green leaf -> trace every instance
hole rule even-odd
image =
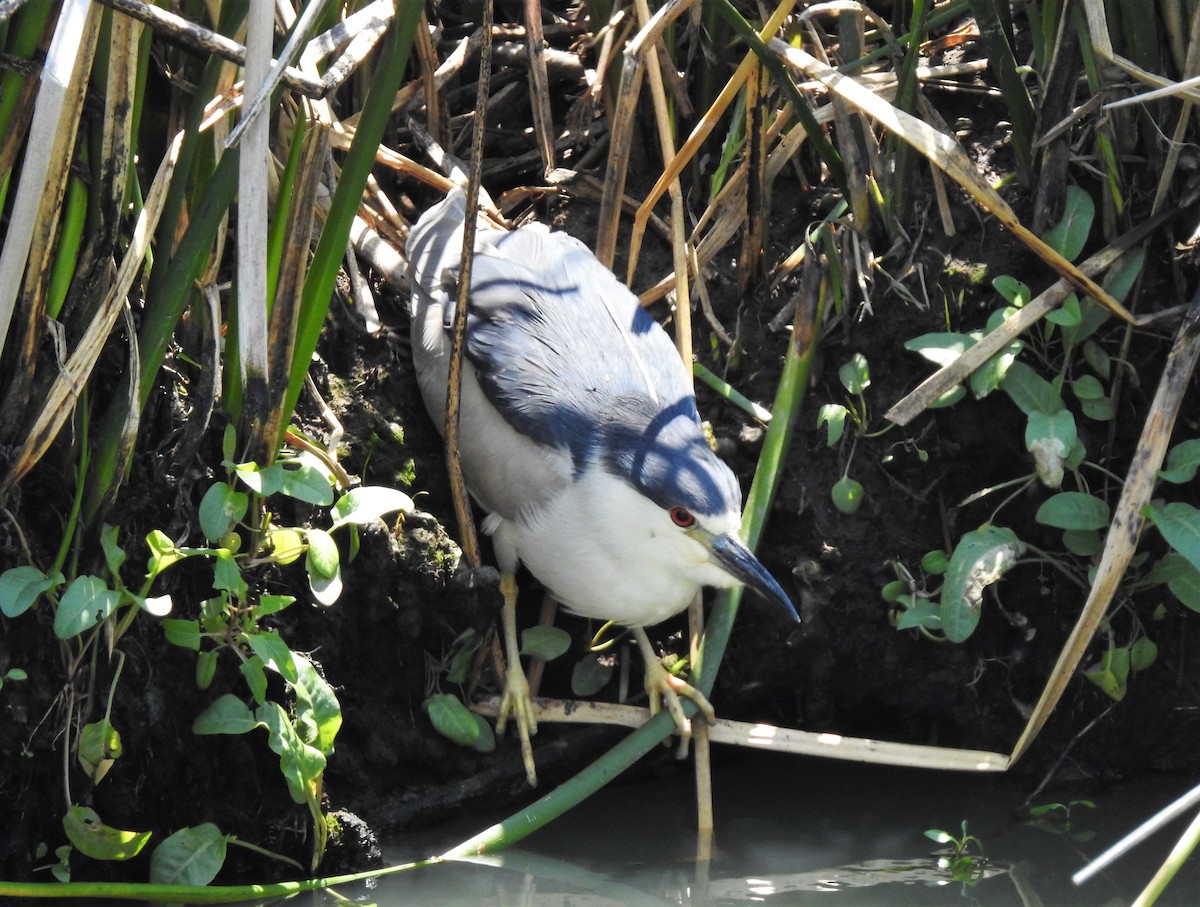
[[[1001,387],[1027,416],[1036,412],[1051,414],[1064,410],[1065,406],[1061,395],[1052,384],[1023,362],[1017,361],[1011,366],[1001,383]]]
[[[1080,446],[1074,417],[1069,410],[1061,409],[1050,415],[1037,409],[1029,413],[1025,436],[1026,448],[1033,454],[1039,478],[1048,487],[1055,488],[1060,487],[1069,456]]]
[[[151,838],[152,832],[123,831],[105,826],[96,811],[88,807],[74,805],[70,807],[63,819],[64,831],[76,850],[94,859],[112,861],[122,861],[130,859],[137,855]]]
[[[922,558],[920,563],[923,571],[929,575],[942,575],[948,570],[950,561],[950,555],[942,549],[935,549],[925,554]]]
[[[1094,496],[1079,492],[1061,492],[1047,499],[1039,508],[1035,517],[1036,521],[1044,525],[1067,530],[1098,530],[1107,526],[1110,519],[1110,509],[1106,502]]]
[[[153,530],[145,538],[150,551],[147,566],[148,579],[153,579],[170,566],[187,556],[161,530]]]
[[[280,768],[288,785],[290,794],[295,802],[304,803],[315,799],[314,783],[321,777],[326,765],[326,758],[320,751],[305,743],[298,735],[282,706],[272,701],[268,701],[259,706],[255,713],[268,732],[268,745],[280,758]]]
[[[1027,304],[1032,297],[1031,291],[1027,285],[1012,276],[1006,275],[1001,275],[992,280],[992,285],[1001,296],[1010,304],[1019,308]]]
[[[436,731],[459,746],[472,746],[478,741],[480,734],[480,727],[474,716],[458,698],[450,694],[437,694],[426,699],[422,707],[429,716]]]
[[[949,365],[959,358],[965,351],[977,342],[975,337],[958,333],[927,333],[904,342],[905,349],[919,353],[922,357],[940,367]]]
[[[339,555],[336,543],[328,533],[319,529],[311,529],[306,531],[306,535],[308,546],[306,566],[310,575],[314,574],[324,577],[333,577],[339,569]]]
[[[1080,303],[1077,296],[1072,293],[1064,298],[1059,308],[1050,311],[1045,317],[1046,321],[1064,328],[1074,328],[1082,322],[1082,313]]]
[[[473,713],[472,714],[479,728],[479,737],[470,745],[472,749],[482,753],[489,753],[494,751],[496,747],[496,742],[494,733],[490,724],[480,715]]]
[[[1083,250],[1088,238],[1094,218],[1095,205],[1090,195],[1078,186],[1068,184],[1066,199],[1062,219],[1042,236],[1046,243],[1056,250],[1068,261],[1075,261]]]
[[[1140,672],[1150,667],[1157,658],[1158,647],[1149,637],[1141,636],[1130,646],[1130,669],[1135,672]]]
[[[97,576],[78,576],[67,588],[60,599],[54,620],[54,632],[59,639],[70,639],[90,629],[110,616],[119,604],[120,596],[116,591],[112,590]]]
[[[1188,561],[1180,555],[1174,554],[1169,554],[1160,560],[1160,564],[1169,563],[1175,566],[1166,581],[1169,590],[1181,603],[1193,611],[1200,612],[1200,571]]]
[[[240,568],[233,554],[227,549],[216,549],[213,565],[213,586],[214,590],[229,592],[240,601],[245,600],[248,593],[248,587]]]
[[[881,591],[881,597],[890,604],[896,603],[908,587],[907,583],[901,580],[894,580],[885,584]]]
[[[205,823],[194,827],[180,829],[166,839],[155,848],[151,856],[150,869],[150,880],[151,884],[181,885],[203,887],[212,882],[222,867],[226,856],[228,838],[213,823]]]
[[[1079,400],[1083,401],[1104,399],[1106,395],[1102,384],[1094,375],[1084,374],[1071,382],[1072,391]]]
[[[282,493],[297,500],[317,506],[328,506],[334,501],[334,492],[329,480],[325,473],[308,463],[297,460],[284,460],[277,464],[283,473],[281,489]]]
[[[863,353],[856,353],[838,369],[839,378],[844,387],[852,394],[861,395],[871,383],[868,363]]]
[[[297,678],[296,666],[293,661],[293,653],[276,630],[259,630],[256,632],[242,633],[242,639],[262,660],[265,666],[279,674],[293,684]]]
[[[269,530],[270,555],[276,562],[282,565],[290,564],[307,553],[307,545],[301,532],[292,528],[283,528]]]
[[[1191,481],[1200,467],[1200,439],[1188,439],[1172,447],[1167,456],[1166,467],[1158,472],[1158,477],[1167,482],[1175,484],[1183,484]],[[4,580],[0,578],[0,586]]]
[[[1064,547],[1070,552],[1080,557],[1091,557],[1098,553],[1102,550],[1103,540],[1099,532],[1092,530],[1079,530],[1067,529],[1062,535]]]
[[[566,631],[550,626],[534,626],[523,631],[521,637],[521,647],[520,654],[548,661],[558,657],[565,653],[570,648],[571,637]]]
[[[217,649],[200,653],[197,658],[195,675],[197,688],[203,690],[208,690],[215,676],[219,655]]]
[[[1085,416],[1093,420],[1104,422],[1111,421],[1115,416],[1115,408],[1112,400],[1106,397],[1095,400],[1087,400],[1081,401],[1081,410]]]
[[[610,659],[604,659],[593,653],[589,653],[577,662],[572,671],[571,688],[575,696],[585,697],[594,695],[607,685],[613,672],[613,665]]]
[[[1115,647],[1110,645],[1101,661],[1086,670],[1084,676],[1099,687],[1115,701],[1122,701],[1127,691],[1127,683],[1130,664],[1130,653],[1127,647]]]
[[[222,439],[222,446],[223,458],[225,461],[232,462],[236,453],[236,430],[234,424],[230,423],[225,426]]]
[[[266,497],[278,492],[283,486],[285,477],[283,468],[278,463],[260,469],[257,463],[253,461],[237,464],[234,468],[235,474],[244,485],[261,497]]]
[[[200,735],[229,734],[243,734],[253,730],[259,724],[254,715],[241,699],[231,694],[223,694],[207,707],[194,721],[192,727],[193,733]]]
[[[341,706],[332,687],[320,674],[310,661],[298,653],[293,653],[293,659],[296,663],[298,678],[293,688],[297,698],[296,707],[298,721],[313,729],[313,735],[305,737],[305,741],[327,756],[333,752],[335,739],[343,721]]]
[[[78,760],[85,773],[97,784],[101,781],[115,760],[121,756],[123,749],[120,735],[116,728],[105,718],[99,721],[87,724],[81,729],[78,742]]]
[[[930,403],[927,408],[932,409],[947,408],[959,402],[966,394],[966,389],[960,384],[950,389]]]
[[[415,506],[410,497],[396,489],[380,486],[363,486],[349,491],[338,499],[331,512],[333,518],[332,531],[348,523],[366,525],[386,514],[396,511],[411,513]]]
[[[454,647],[447,678],[452,683],[462,684],[466,682],[473,658],[480,644],[481,640],[475,630],[468,628],[461,633],[454,641]]]
[[[202,498],[199,510],[199,519],[202,532],[210,542],[216,544],[233,529],[235,525],[245,517],[249,504],[249,496],[242,492],[235,492],[226,482],[219,482],[211,486]]]
[[[102,529],[100,541],[108,569],[112,576],[119,578],[121,567],[127,558],[123,549],[118,544],[119,527],[113,525],[105,524]]]
[[[1023,346],[1020,341],[1014,341],[1005,349],[993,355],[969,375],[968,383],[975,397],[981,399],[1000,387],[1007,373],[1013,365]]]
[[[167,640],[172,644],[198,651],[200,646],[201,636],[199,622],[195,620],[169,618],[162,621],[162,626]]]
[[[906,605],[906,609],[896,618],[896,630],[923,628],[931,630],[940,630],[942,626],[941,608],[937,602],[925,597],[901,596],[901,601]]]
[[[1111,358],[1105,349],[1095,342],[1088,339],[1083,345],[1082,350],[1085,360],[1101,379],[1108,380],[1111,374]]]
[[[1164,505],[1150,505],[1148,516],[1171,547],[1188,560],[1193,567],[1200,569],[1200,511],[1188,504],[1177,502]]]
[[[827,404],[820,407],[816,425],[818,431],[823,424],[828,424],[828,433],[827,446],[833,447],[843,436],[848,410],[843,404]]]
[[[1010,529],[987,525],[966,534],[959,540],[951,557],[941,595],[942,628],[951,642],[963,642],[973,633],[979,621],[984,589],[999,580],[1012,566],[1025,549],[1024,545]]]
[[[48,578],[43,572],[32,566],[21,566],[5,570],[0,576],[0,612],[11,619],[27,611],[43,593],[61,585],[65,580],[61,572],[57,571]]]
[[[856,480],[844,475],[840,480],[831,487],[831,498],[836,508],[844,514],[852,514],[858,510],[862,502],[864,491],[863,486]]]
[[[290,595],[265,594],[260,596],[258,601],[254,608],[255,618],[262,618],[281,611],[295,602],[295,597]]]
[[[264,662],[260,656],[255,655],[241,661],[239,665],[239,671],[242,675],[256,703],[262,705],[266,700],[266,695],[268,684]]]

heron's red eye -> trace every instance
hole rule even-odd
[[[696,521],[694,515],[682,507],[675,507],[670,510],[670,516],[675,525],[685,529],[693,526]]]

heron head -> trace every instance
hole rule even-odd
[[[743,584],[782,607],[798,622],[799,616],[785,591],[739,537],[741,518],[741,491],[731,468],[715,454],[705,439],[691,398],[684,398],[672,406],[656,408],[644,418],[637,416],[637,401],[626,401],[618,417],[604,420],[604,436],[601,441],[603,469],[629,484],[646,502],[636,508],[642,521],[648,522],[660,557],[669,559],[698,584],[723,588]]]

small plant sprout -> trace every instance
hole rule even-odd
[[[1086,843],[1092,840],[1097,833],[1093,830],[1079,830],[1073,826],[1072,815],[1076,809],[1096,809],[1096,803],[1088,799],[1072,799],[1068,803],[1054,802],[1031,807],[1028,809],[1030,819],[1025,823],[1031,827],[1036,828],[1067,837],[1078,843]]]
[[[925,830],[924,835],[938,844],[949,845],[946,849],[937,853],[937,864],[952,880],[971,886],[975,885],[983,878],[987,864],[982,843],[978,837],[969,833],[967,819],[961,822],[961,835],[955,835],[940,829]]]
[[[854,440],[867,433],[868,413],[865,391],[871,382],[869,366],[865,356],[856,352],[838,371],[839,378],[848,395],[845,404],[827,404],[822,406],[818,412],[816,428],[827,427],[827,446],[835,446],[844,436],[847,419],[855,426]],[[861,505],[864,493],[863,485],[849,475],[849,464],[853,457],[854,447],[853,443],[844,474],[831,488],[831,498],[836,508],[844,514],[854,514]]]

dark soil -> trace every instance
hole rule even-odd
[[[989,281],[1000,274],[1018,275],[1037,292],[1055,279],[1009,236],[952,190],[957,235],[941,233],[926,174],[915,183],[908,244],[898,244],[879,264],[912,294],[907,301],[882,279],[829,325],[759,556],[794,597],[803,619],[798,629],[750,597],[744,601],[713,699],[720,716],[886,740],[1009,752],[1085,599],[1085,592],[1042,563],[1020,565],[987,594],[979,629],[957,646],[896,629],[881,591],[899,562],[917,574],[921,557],[990,519],[1005,492],[963,507],[968,495],[1032,472],[1021,414],[1002,393],[924,414],[906,428],[886,431],[882,413],[932,371],[903,341],[931,331],[979,329],[997,303]],[[344,830],[323,867],[331,872],[379,859],[371,834],[415,829],[470,811],[531,798],[511,734],[489,756],[456,746],[434,732],[421,704],[436,682],[451,692],[438,668],[464,629],[487,633],[500,608],[494,575],[461,573],[441,443],[420,402],[407,349],[406,301],[378,282],[383,331],[369,336],[347,306],[335,305],[313,377],[345,428],[343,464],[367,484],[397,485],[415,496],[419,510],[392,527],[364,530],[340,601],[330,609],[312,605],[300,565],[261,573],[259,589],[296,595],[302,602],[269,619],[295,650],[310,653],[342,701],[344,723],[326,774],[326,798]],[[90,787],[62,754],[64,714],[89,722],[102,714],[116,663],[101,651],[87,669],[96,682],[67,684],[44,608],[15,620],[0,619],[0,672],[19,664],[37,681],[3,686],[0,728],[0,876],[25,879],[62,844],[63,773],[70,772],[72,801],[91,805],[115,828],[154,829],[158,840],[176,828],[212,821],[227,833],[307,862],[309,815],[293,802],[262,734],[198,738],[189,730],[196,715],[221,692],[246,693],[235,663],[223,659],[211,689],[196,689],[193,653],[168,644],[152,621],[141,621],[121,647],[127,657],[112,712],[125,752],[104,781]],[[1110,622],[1116,639],[1126,641],[1140,623],[1160,647],[1157,663],[1133,680],[1119,705],[1083,679],[1074,680],[1049,725],[1019,767],[1033,788],[1051,768],[1072,779],[1108,779],[1155,771],[1196,770],[1200,751],[1200,656],[1192,643],[1198,618],[1173,601],[1151,622],[1159,598],[1125,600]],[[220,467],[219,429],[185,462],[170,459],[170,441],[148,437],[171,421],[165,396],[145,424],[142,450],[124,496],[110,515],[135,565],[146,559],[142,540],[153,527],[197,544],[196,505]],[[700,358],[754,400],[771,404],[788,338],[765,328],[795,289],[794,277],[772,291],[737,292],[736,248],[730,247],[708,270],[716,317],[740,333],[737,361],[712,359],[708,325],[694,318]],[[1134,334],[1127,382],[1115,423],[1081,422],[1090,453],[1121,477],[1140,432],[1174,329]],[[45,461],[8,505],[40,563],[57,543],[61,496],[72,462],[66,451]],[[836,369],[854,353],[865,354],[871,369],[868,434],[831,449],[815,426],[818,407],[845,399]],[[586,764],[626,731],[544,725],[534,743],[544,791]],[[1014,169],[998,100],[932,95],[948,123],[968,113],[974,125],[963,141],[985,170],[1003,175]],[[826,213],[830,200],[787,172],[775,185],[766,259],[773,266],[792,252],[806,225]],[[722,452],[748,487],[762,440],[762,426],[703,387],[697,397]],[[1040,548],[1060,551],[1060,542],[1031,519],[1049,490],[1036,485],[1005,506],[1003,522]],[[178,616],[193,616],[210,592],[203,570],[185,564],[165,574],[156,590],[174,594]],[[570,698],[570,668],[596,628],[568,615],[558,617],[576,648],[547,669],[542,694]],[[595,203],[568,190],[562,199],[538,203],[537,215],[589,240]],[[1145,309],[1175,304],[1169,243],[1152,252],[1141,294]],[[865,504],[852,516],[835,510],[828,489],[848,470],[865,488]],[[670,270],[670,253],[650,237],[634,285],[644,287]],[[238,851],[223,878],[296,874]],[[76,858],[76,876],[144,877],[144,866],[109,866]],[[0,521],[0,550],[7,565],[25,562],[12,520]],[[523,577],[522,624],[534,624],[541,601],[535,580]],[[535,168],[504,170],[488,189],[537,182]],[[626,191],[643,198],[655,168],[647,156]],[[419,211],[434,197],[407,183],[392,190]],[[327,432],[311,400],[304,399],[299,418],[315,435]],[[682,618],[652,634],[665,646],[681,646]],[[678,770],[666,749],[641,770]],[[1179,425],[1195,433],[1200,415],[1191,399]],[[479,691],[496,688],[487,659],[480,659]],[[1013,189],[1008,200],[1025,217],[1032,199]],[[592,147],[584,140],[565,161],[571,167]],[[1116,353],[1121,333],[1113,328],[1102,341]],[[559,86],[554,97],[565,100],[578,86]],[[283,517],[303,521],[315,515],[298,509]],[[496,142],[515,134],[498,123]],[[597,698],[615,698],[615,682]]]

